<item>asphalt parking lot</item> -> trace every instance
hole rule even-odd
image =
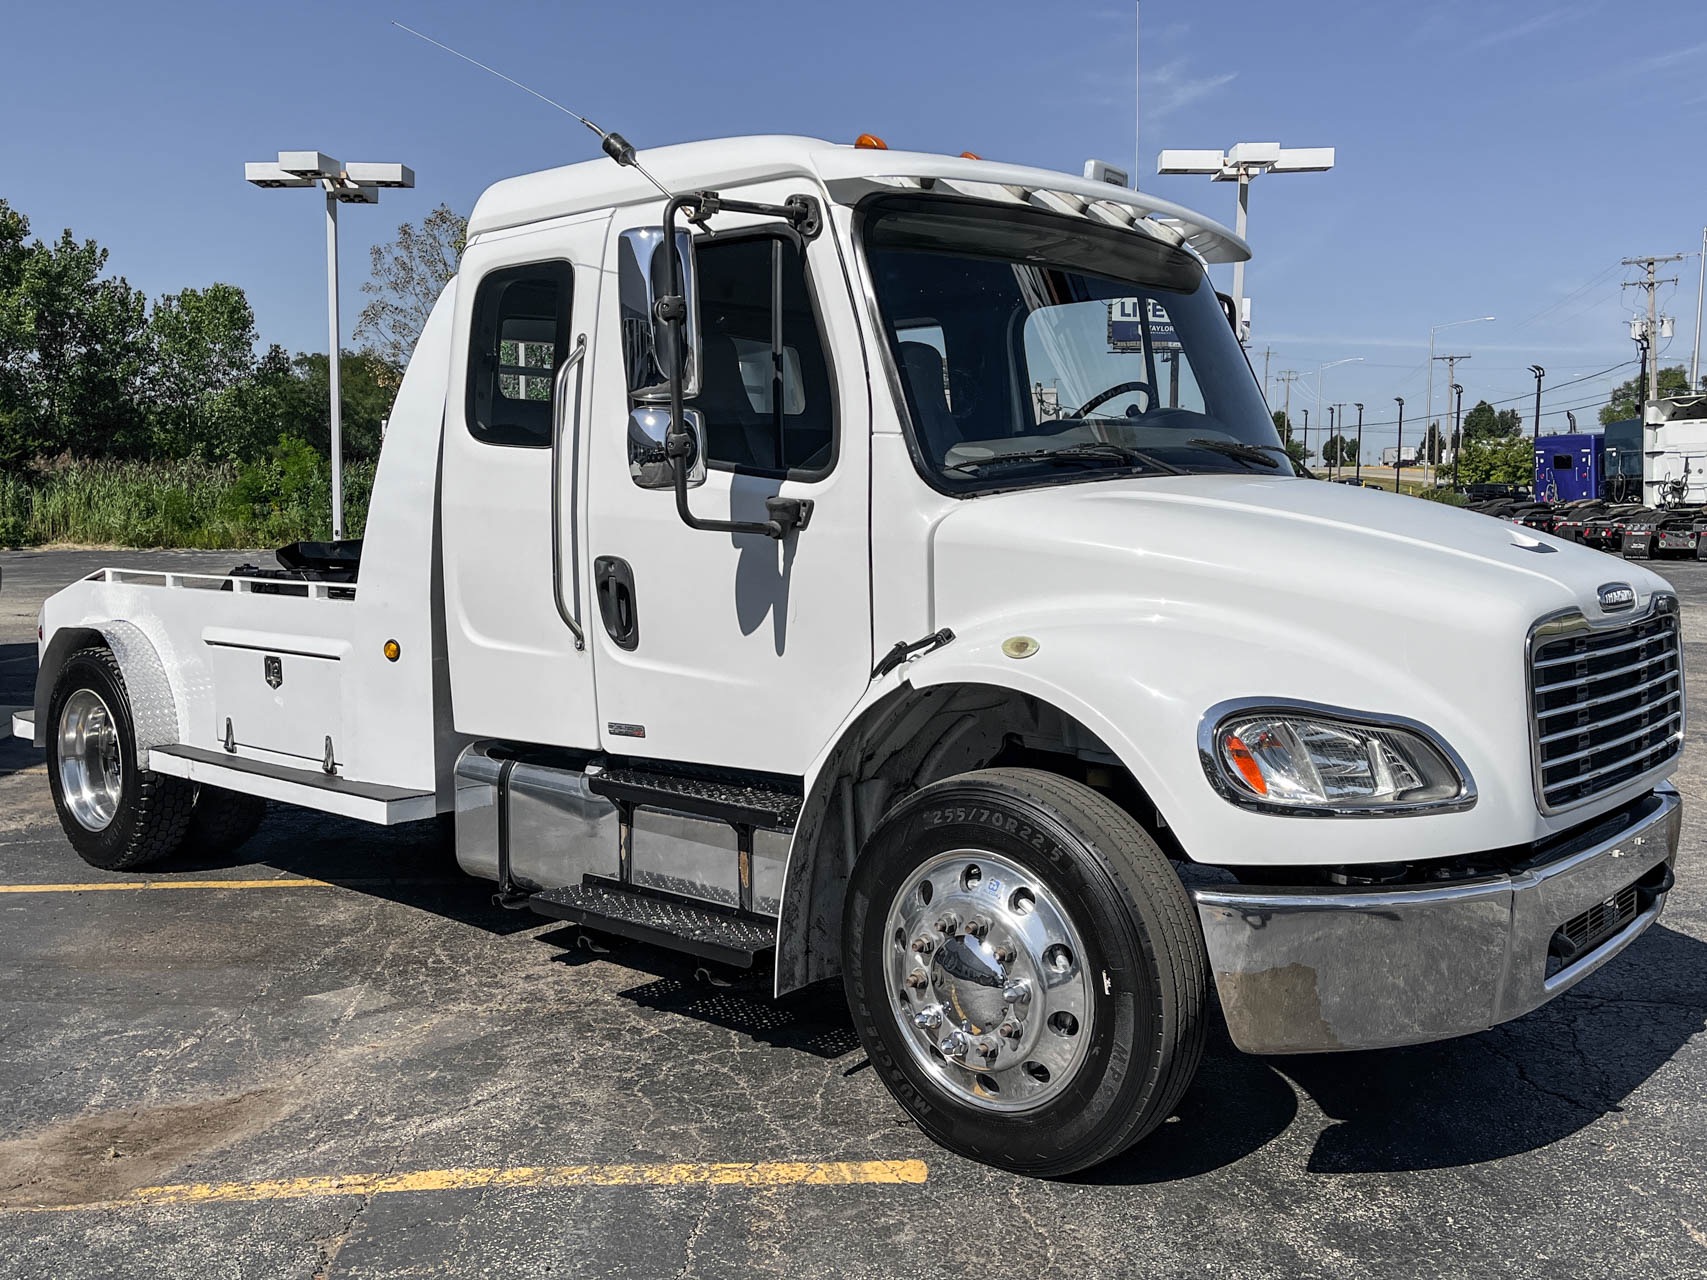
[[[374,827],[274,808],[260,835],[230,860],[129,877],[86,867],[60,835],[40,753],[9,738],[0,749],[0,1277],[815,1276],[1678,1276],[1707,1274],[1707,911],[1707,747],[1697,733],[1676,781],[1692,805],[1667,914],[1624,956],[1536,1014],[1479,1036],[1410,1050],[1280,1059],[1247,1058],[1218,1036],[1178,1115],[1122,1160],[1063,1183],[1022,1180],[942,1153],[912,1127],[865,1064],[835,987],[773,1004],[760,977],[708,982],[689,963],[636,945],[588,950],[572,928],[490,906],[489,885],[462,877],[430,829]],[[31,697],[36,607],[47,593],[103,563],[229,568],[240,554],[0,552],[0,716]],[[1660,564],[1684,597],[1687,656],[1696,691],[1707,677],[1707,563]]]

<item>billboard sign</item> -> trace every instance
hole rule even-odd
[[[1181,346],[1171,320],[1164,308],[1153,299],[1126,298],[1110,300],[1108,304],[1108,345],[1111,352],[1135,352],[1144,350],[1144,328],[1147,319],[1151,350],[1158,353],[1179,351]]]

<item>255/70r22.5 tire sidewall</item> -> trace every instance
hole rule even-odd
[[[190,822],[194,800],[193,786],[184,780],[138,768],[134,722],[121,668],[109,649],[94,647],[74,652],[62,666],[53,688],[45,732],[52,792],[61,825],[77,853],[90,865],[107,870],[130,870],[158,862],[179,851]],[[62,793],[58,741],[59,724],[65,703],[80,688],[98,694],[110,713],[116,732],[123,785],[115,814],[106,827],[97,831],[84,827],[71,812]]]
[[[1107,1160],[1151,1131],[1171,1112],[1194,1074],[1203,1050],[1207,975],[1195,909],[1162,851],[1128,815],[1096,791],[1052,774],[1022,769],[990,769],[933,783],[898,805],[874,831],[850,880],[844,915],[844,982],[862,1042],[891,1091],[924,1130],[944,1146],[978,1160],[1036,1176],[1061,1176]],[[929,1078],[910,1054],[884,984],[886,911],[913,868],[938,854],[961,848],[999,854],[1035,872],[1078,924],[1094,1008],[1090,1048],[1068,1087],[1033,1110],[1007,1114],[983,1111],[950,1096]]]

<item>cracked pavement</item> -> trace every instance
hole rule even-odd
[[[864,1063],[836,988],[771,1002],[762,978],[712,986],[686,961],[636,945],[583,949],[573,928],[490,906],[488,885],[463,877],[430,828],[385,829],[274,808],[259,836],[226,863],[174,868],[216,878],[317,877],[334,888],[0,895],[0,1203],[102,1201],[136,1186],[474,1167],[680,1161],[925,1160],[923,1185],[499,1187],[28,1214],[0,1211],[0,1277],[634,1276],[912,1276],[977,1257],[1013,1276],[1671,1276],[1707,1274],[1707,848],[1707,749],[1696,734],[1675,780],[1689,801],[1676,888],[1660,922],[1621,958],[1535,1014],[1473,1038],[1380,1053],[1264,1059],[1237,1054],[1220,1033],[1178,1114],[1124,1159],[1061,1183],[1022,1180],[942,1153],[911,1126]],[[0,713],[28,700],[36,608],[45,593],[105,562],[225,569],[242,554],[0,552]],[[11,740],[0,746],[0,883],[111,879],[76,860],[55,822],[40,754]],[[1696,689],[1707,673],[1707,563],[1662,563],[1685,601],[1686,654]]]

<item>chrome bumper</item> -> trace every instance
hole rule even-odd
[[[1278,890],[1264,886],[1204,886],[1193,888],[1214,978],[1232,1040],[1247,1053],[1290,1053],[1372,1048],[1430,1041],[1473,1033],[1529,1012],[1598,969],[1647,929],[1662,909],[1681,828],[1682,801],[1674,789],[1664,786],[1619,815],[1592,825],[1547,861],[1523,871],[1439,888]],[[1548,973],[1550,946],[1560,927],[1633,885],[1638,886],[1636,917],[1603,941]]]

